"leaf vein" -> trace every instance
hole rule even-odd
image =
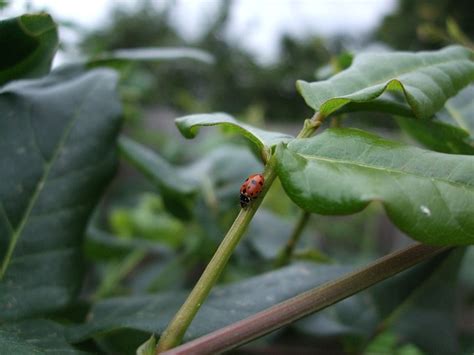
[[[52,169],[63,148],[67,142],[70,133],[79,117],[84,105],[89,97],[93,95],[94,91],[98,88],[101,83],[99,82],[85,94],[82,101],[78,107],[60,138],[58,143],[51,157],[51,159],[46,162],[46,166],[40,179],[37,184],[33,194],[23,215],[17,228],[14,232],[10,241],[0,269],[0,281],[5,274],[13,254],[17,242],[21,235],[35,204],[41,193]]]

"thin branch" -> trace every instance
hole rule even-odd
[[[163,355],[194,354],[213,354],[232,349],[262,336],[310,314],[325,308],[411,267],[450,248],[447,247],[436,247],[417,243],[402,250],[390,254],[375,261],[367,266],[301,294],[247,318],[163,353]]]
[[[175,315],[161,336],[156,349],[157,354],[176,346],[181,342],[186,331],[224,269],[230,257],[258,208],[263,198],[268,191],[276,177],[275,158],[271,157],[267,162],[264,173],[265,183],[260,197],[247,208],[241,210],[209,263],[198,281],[184,303]],[[305,138],[310,136],[320,127],[324,120],[324,116],[317,111],[312,118],[305,120],[304,125],[297,138]]]
[[[303,211],[291,235],[286,244],[283,248],[279,253],[275,261],[275,266],[280,267],[286,265],[290,260],[297,243],[299,241],[303,231],[309,220],[311,214],[309,212]]]
[[[263,198],[276,177],[276,172],[274,166],[274,158],[267,165],[264,173],[265,179],[264,190],[261,192],[261,196],[245,209],[241,209],[233,224],[230,228],[198,281],[184,303],[175,315],[161,336],[156,349],[156,353],[172,348],[180,343],[184,334],[212,288],[217,281],[234,250],[258,208]]]

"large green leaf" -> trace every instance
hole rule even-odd
[[[454,97],[448,100],[445,104],[444,108],[436,115],[436,120],[415,120],[401,117],[397,117],[397,121],[401,128],[422,144],[427,147],[436,151],[459,154],[474,154],[474,99],[474,85],[470,85],[462,90]]]
[[[256,145],[263,156],[266,156],[268,150],[279,143],[283,142],[287,142],[293,139],[291,135],[276,132],[266,131],[238,121],[229,115],[222,113],[214,113],[210,114],[198,114],[181,117],[175,120],[177,126],[181,133],[187,138],[194,138],[197,134],[200,127],[220,125],[243,135]]]
[[[446,100],[471,82],[474,78],[474,69],[473,54],[469,49],[458,46],[451,46],[438,51],[429,52],[409,53],[400,52],[376,54],[372,53],[359,55],[355,58],[352,65],[346,70],[325,81],[308,83],[304,81],[298,81],[297,85],[298,89],[308,105],[326,116],[330,114],[349,103],[362,103],[374,100],[388,90],[402,93],[416,117],[423,118],[429,118],[442,108]]]
[[[0,353],[5,354],[25,355],[38,354],[87,354],[79,351],[66,342],[65,333],[65,328],[58,324],[48,320],[38,319],[11,323],[0,326]]]
[[[116,162],[115,140],[120,124],[120,107],[116,93],[117,75],[107,68],[84,73],[61,71],[38,80],[11,82],[0,90],[0,196],[0,322],[44,313],[67,305],[77,292],[81,282],[81,246],[86,223],[105,186],[115,170]]]
[[[469,137],[469,133],[462,129],[452,125],[433,120],[419,120],[403,117],[397,117],[396,120],[400,127],[411,136],[426,147],[435,151],[446,153],[461,154],[474,155],[474,146],[467,141]]]
[[[40,14],[29,14],[6,20],[0,22],[0,47],[2,51],[0,58],[0,85],[12,80],[23,78],[31,78],[40,76],[48,73],[50,69],[51,63],[58,46],[58,39],[57,26],[48,14],[42,13]]]
[[[382,203],[392,221],[402,230],[414,238],[427,243],[441,245],[458,245],[474,243],[474,220],[471,213],[474,209],[474,157],[470,156],[452,155],[432,152],[386,140],[356,129],[330,129],[312,138],[295,140],[286,146],[280,145],[277,150],[277,171],[285,191],[296,204],[307,211],[324,214],[348,214],[357,212],[363,209],[372,201],[378,201]]]
[[[186,333],[185,339],[195,338],[232,323],[323,283],[348,271],[349,267],[339,266],[317,266],[307,263],[301,263],[225,286],[216,287],[201,308],[197,316]],[[86,338],[127,328],[158,334],[162,331],[186,297],[186,292],[154,295],[116,298],[103,301],[94,306],[88,318],[90,320],[87,324],[78,326],[71,329],[69,338],[73,341],[80,341]]]

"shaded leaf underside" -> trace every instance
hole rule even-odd
[[[199,114],[186,116],[178,118],[175,121],[178,128],[185,138],[194,138],[197,134],[201,126],[213,126],[217,125],[230,128],[237,131],[253,142],[261,150],[267,149],[282,142],[287,142],[294,138],[290,135],[276,132],[266,131],[238,121],[229,115],[222,113],[214,113],[210,114]]]

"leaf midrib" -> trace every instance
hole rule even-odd
[[[80,116],[80,113],[89,96],[96,90],[100,83],[97,84],[87,91],[78,107],[60,138],[58,144],[53,152],[51,159],[43,164],[45,168],[43,174],[37,184],[34,192],[23,215],[17,228],[12,230],[15,232],[11,236],[8,248],[1,265],[0,270],[0,281],[3,279],[11,260],[16,245],[26,225],[34,206],[46,183],[52,168],[65,145],[72,129]]]
[[[327,157],[308,155],[296,152],[294,153],[308,160],[315,160],[324,161],[336,164],[342,164],[351,165],[363,168],[371,169],[391,173],[402,175],[409,175],[425,179],[435,180],[453,185],[464,188],[468,188],[474,191],[474,185],[469,183],[463,184],[459,182],[441,178],[436,176],[426,176],[409,171],[399,170],[392,169],[379,166],[371,165],[363,163],[345,160],[341,160]]]

